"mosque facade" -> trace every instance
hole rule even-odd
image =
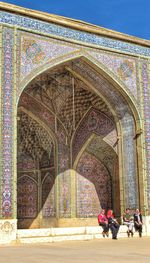
[[[150,89],[149,85],[150,73],[150,41],[141,39],[79,21],[22,8],[4,3],[0,3],[0,42],[1,46],[0,59],[1,88],[0,93],[0,120],[1,124],[0,135],[0,241],[5,240],[9,242],[16,239],[18,229],[33,229],[63,227],[76,227],[88,225],[97,225],[97,215],[102,208],[108,209],[112,208],[117,218],[121,218],[123,211],[128,207],[133,211],[138,207],[142,212],[147,231],[147,235],[150,234]]]

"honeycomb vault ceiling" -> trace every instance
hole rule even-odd
[[[71,62],[60,66],[55,69],[47,71],[43,73],[33,80],[26,88],[24,92],[27,93],[40,103],[47,107],[47,109],[51,111],[61,121],[70,137],[86,113],[91,107],[96,109],[106,114],[109,118],[114,119],[109,109],[106,104],[101,97],[100,97],[95,93],[85,84],[83,80],[80,79],[72,73],[73,64]]]

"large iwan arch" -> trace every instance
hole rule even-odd
[[[113,208],[119,218],[125,207],[130,207],[134,209],[143,203],[140,199],[139,176],[138,158],[137,145],[139,138],[136,138],[137,129],[140,129],[140,118],[135,106],[127,95],[120,86],[111,79],[107,72],[103,71],[96,65],[84,57],[78,57],[46,70],[34,78],[25,88],[19,100],[18,109],[25,109],[41,119],[40,126],[44,120],[48,130],[55,135],[56,143],[54,158],[55,174],[49,176],[56,179],[48,179],[54,183],[50,188],[53,193],[53,198],[49,191],[40,207],[36,207],[37,211],[36,215],[32,219],[30,215],[30,210],[36,210],[30,204],[25,206],[29,213],[26,218],[20,218],[19,221],[23,222],[20,227],[26,227],[73,226],[81,224],[80,218],[85,217],[86,225],[89,217],[89,224],[97,223],[97,213],[101,207],[109,208]],[[42,173],[47,173],[51,167],[37,168],[37,178],[40,177],[39,182],[39,189],[43,187],[41,183],[42,179]],[[104,196],[108,201],[100,200],[100,196]],[[39,198],[43,201],[41,191],[39,190]],[[51,200],[54,211],[50,213],[52,211],[50,200]],[[42,153],[38,161],[40,166]],[[93,139],[88,143],[92,134]],[[33,172],[29,168],[28,174]],[[78,213],[79,207],[82,212]],[[82,218],[82,225],[84,225],[84,221]],[[24,149],[26,153],[29,149]],[[103,181],[102,186],[99,181]],[[30,198],[30,194],[25,198]],[[47,150],[47,159],[49,154]],[[18,200],[20,195],[18,191]],[[91,198],[93,192],[93,201]],[[46,207],[46,201],[49,205]],[[82,204],[83,199],[86,201]],[[81,174],[79,178],[79,170]],[[21,209],[25,209],[23,205]],[[30,134],[29,139],[25,138],[30,141]]]
[[[1,11],[0,15],[2,48],[1,57],[1,106],[0,117],[1,127],[0,134],[1,156],[0,169],[0,243],[6,243],[17,239],[19,229],[84,226],[97,226],[97,214],[102,207],[114,209],[116,216],[120,219],[125,208],[129,207],[133,210],[138,207],[142,212],[146,229],[146,235],[150,233],[149,223],[150,193],[149,177],[150,173],[150,137],[149,133],[150,123],[149,61],[150,53],[150,43],[147,41],[74,20],[28,10],[0,2]]]

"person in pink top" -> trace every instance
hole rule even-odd
[[[109,234],[109,232],[108,234],[109,230],[108,221],[106,215],[105,216],[105,211],[103,208],[102,210],[98,216],[98,222],[101,227],[102,227],[103,231],[102,234],[104,238],[106,234],[107,238]]]

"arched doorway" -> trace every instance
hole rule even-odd
[[[35,228],[43,226],[43,221],[41,218],[45,219],[46,215],[52,214],[50,215],[55,218],[54,192],[55,168],[54,160],[55,150],[55,145],[54,141],[51,136],[41,124],[37,119],[35,120],[31,113],[28,112],[21,108],[18,111],[18,151],[17,174],[17,190],[18,194],[17,203],[17,208],[18,224],[19,228],[28,228],[31,226]],[[45,221],[45,226],[47,223]]]
[[[59,226],[72,226],[97,223],[96,217],[101,207],[106,208],[113,208],[119,218],[122,209],[126,206],[134,208],[138,205],[138,182],[137,159],[135,135],[135,122],[133,113],[126,100],[121,94],[119,90],[100,72],[96,68],[91,66],[85,59],[80,58],[62,64],[52,69],[47,70],[39,75],[28,84],[21,95],[18,106],[18,156],[18,209],[18,227],[25,228]]]

